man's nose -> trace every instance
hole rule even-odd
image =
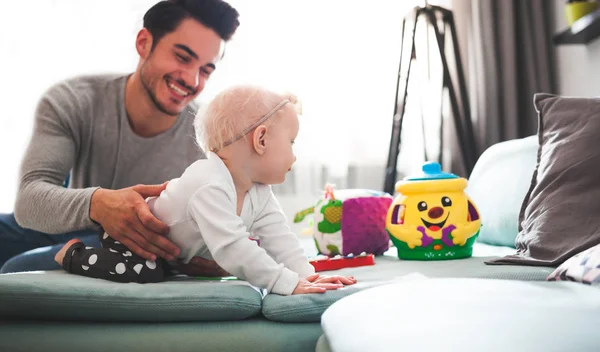
[[[195,70],[190,70],[186,72],[185,72],[183,76],[186,85],[190,88],[194,89],[195,91],[199,90],[200,76],[200,75],[199,71]]]

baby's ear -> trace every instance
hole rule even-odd
[[[257,154],[262,155],[266,152],[267,144],[267,136],[268,128],[263,125],[259,125],[255,130],[253,134],[253,141],[252,139],[254,149]]]

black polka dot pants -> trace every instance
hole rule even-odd
[[[117,282],[129,282],[144,283],[161,282],[165,279],[166,264],[162,258],[155,261],[146,260],[132,253],[128,248],[105,233],[101,237],[102,248],[85,247],[83,243],[76,243],[67,249],[62,266],[68,272],[89,277],[104,279]]]

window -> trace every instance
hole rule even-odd
[[[376,0],[368,2],[333,0],[230,0],[241,14],[239,31],[227,48],[226,56],[198,100],[204,104],[221,89],[235,83],[256,83],[292,91],[301,99],[303,106],[300,135],[295,146],[298,160],[293,177],[278,189],[283,193],[295,191],[312,198],[324,187],[323,182],[334,181],[341,187],[352,186],[381,188],[383,181],[383,169],[386,162],[393,115],[402,18],[410,8],[422,2]],[[134,47],[135,35],[141,26],[143,13],[156,1],[144,0],[131,1],[111,0],[96,2],[73,0],[36,1],[35,7],[26,2],[12,2],[0,14],[0,60],[6,68],[0,92],[3,108],[0,117],[0,152],[3,171],[0,176],[0,212],[12,211],[18,180],[18,168],[33,126],[33,112],[40,97],[51,84],[74,75],[111,72],[128,72],[135,69],[137,57]],[[420,133],[419,107],[412,102],[406,120],[403,151],[399,165],[402,169],[412,170],[423,161]],[[441,84],[433,80],[429,83],[420,78],[411,91],[419,91],[424,100],[425,116],[438,116],[433,99],[439,99]],[[27,21],[14,14],[27,14]],[[348,169],[354,170],[349,181]],[[419,33],[418,42],[426,39]],[[440,73],[431,71],[431,78]]]

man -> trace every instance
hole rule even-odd
[[[239,25],[237,10],[221,0],[170,0],[157,3],[145,13],[143,27],[136,36],[135,46],[140,58],[136,71],[130,75],[110,75],[77,77],[60,83],[49,89],[42,98],[36,111],[34,132],[21,166],[21,177],[14,214],[0,214],[0,272],[59,269],[52,257],[67,240],[78,236],[88,245],[99,246],[98,233],[104,231],[139,255],[152,261],[159,257],[171,260],[179,254],[179,249],[164,237],[169,228],[152,215],[144,199],[159,194],[167,186],[165,182],[182,174],[186,167],[205,155],[195,143],[193,121],[195,110],[193,99],[201,92],[223,53],[225,42],[231,38]],[[187,269],[203,271],[218,271],[216,264],[199,260],[188,265]],[[65,179],[69,179],[69,188],[63,186]]]

